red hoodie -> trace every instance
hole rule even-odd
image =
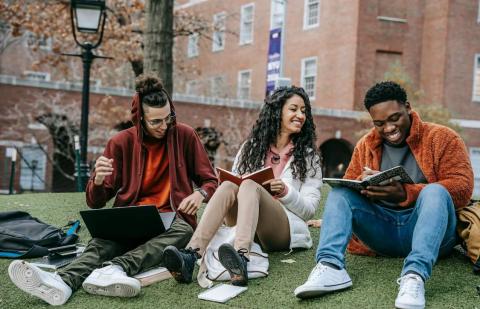
[[[115,196],[114,207],[135,205],[138,199],[141,184],[144,170],[146,150],[143,141],[144,130],[141,123],[142,107],[138,93],[135,93],[132,103],[132,117],[133,127],[118,133],[109,140],[102,156],[113,159],[113,174],[104,178],[103,186],[94,185],[95,172],[93,172],[87,184],[86,191],[86,197],[87,205],[91,208],[99,208],[104,207],[107,201]],[[170,199],[172,208],[193,227],[196,227],[196,216],[189,215],[176,211],[183,199],[193,193],[193,183],[207,192],[206,202],[212,196],[218,185],[217,178],[202,144],[194,129],[185,124],[174,122],[169,128],[166,135],[169,163],[169,174],[171,186]],[[173,105],[169,99],[172,114],[176,113]]]

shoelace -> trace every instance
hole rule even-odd
[[[193,255],[195,258],[200,259],[201,257],[201,255],[197,252],[201,249],[200,248],[196,248],[194,249],[190,247],[182,250],[185,251],[183,252]]]
[[[247,262],[251,261],[246,257],[246,255],[248,252],[248,250],[244,248],[242,248],[238,250],[237,251],[243,259]]]
[[[397,279],[397,284],[401,285],[400,286],[400,295],[409,294],[416,298],[418,297],[419,292],[422,280],[422,279],[417,276],[417,275],[410,274],[403,277]]]
[[[319,277],[327,268],[328,267],[322,264],[323,263],[318,263],[314,268],[310,274],[308,279],[310,279],[314,277]]]

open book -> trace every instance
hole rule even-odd
[[[233,173],[224,169],[216,167],[219,177],[220,182],[226,181],[230,181],[240,186],[241,182],[247,179],[250,179],[261,185],[266,181],[271,180],[269,179],[274,179],[273,169],[270,167],[266,167],[255,172],[241,176]],[[263,186],[266,190],[270,192],[270,186]]]
[[[158,267],[138,274],[133,276],[136,279],[140,281],[142,287],[144,287],[150,285],[154,283],[168,279],[172,277],[169,271],[164,267]]]
[[[367,177],[363,180],[351,180],[347,179],[327,178],[323,178],[323,181],[328,184],[332,187],[337,187],[341,186],[346,187],[360,191],[366,189],[367,186],[380,186],[388,184],[392,179],[399,182],[404,183],[414,183],[408,174],[402,166],[397,166]]]

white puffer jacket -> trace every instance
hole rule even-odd
[[[293,155],[287,163],[282,172],[280,177],[288,187],[288,193],[283,197],[278,199],[283,205],[288,218],[290,227],[290,249],[295,248],[312,248],[312,239],[306,221],[313,217],[319,205],[321,196],[322,176],[320,165],[316,166],[316,174],[313,176],[313,169],[309,164],[307,167],[307,177],[303,183],[298,179],[294,179],[292,173],[291,164],[293,160]],[[242,148],[236,155],[232,169],[233,173],[238,174],[238,162]],[[307,162],[311,161],[308,157]]]

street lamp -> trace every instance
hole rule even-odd
[[[110,59],[110,57],[106,57],[94,55],[92,51],[100,45],[102,41],[106,17],[106,6],[104,0],[71,0],[71,4],[70,8],[71,14],[71,24],[74,39],[76,43],[82,50],[82,54],[65,54],[63,55],[81,57],[83,64],[83,77],[82,100],[80,139],[80,170],[77,170],[77,189],[84,190],[88,179],[89,167],[87,161],[88,129],[89,99],[89,90],[90,70],[93,59],[98,58],[103,58]],[[86,42],[80,43],[77,38],[77,32],[95,34],[99,32],[96,43]]]

